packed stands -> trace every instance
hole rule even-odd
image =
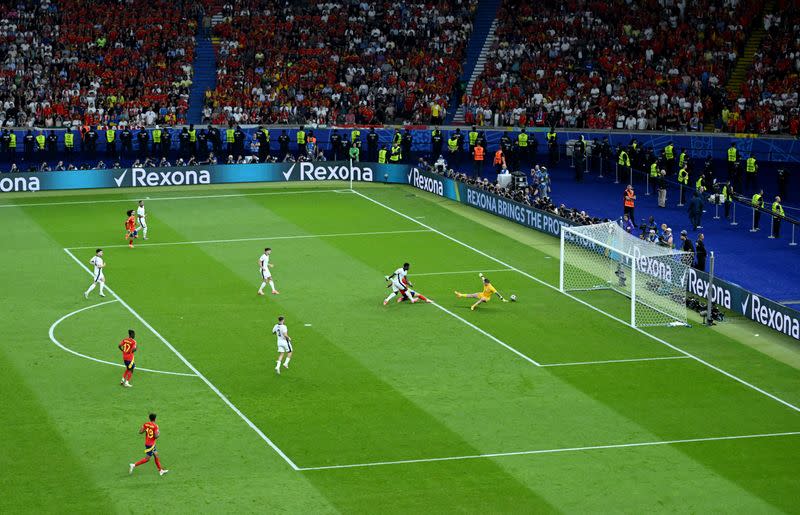
[[[740,93],[730,105],[723,110],[722,117],[726,129],[732,132],[775,133],[787,132],[797,137],[800,130],[800,115],[798,111],[798,91],[800,91],[800,0],[778,0],[776,12],[766,14],[763,22],[766,35],[755,57],[746,81],[742,85]]]
[[[701,130],[703,122],[711,122],[725,98],[724,87],[730,68],[762,6],[757,0],[701,0],[693,2],[663,2],[648,0],[632,3],[625,0],[600,0],[578,1],[544,0],[535,4],[518,0],[505,0],[498,15],[497,39],[489,54],[483,74],[463,99],[467,108],[467,123],[510,125],[514,124],[638,130]]]
[[[477,2],[473,0],[414,0],[403,2],[369,2],[314,0],[292,3],[275,0],[244,0],[225,4],[220,11],[223,21],[214,27],[214,36],[219,39],[217,88],[207,96],[206,115],[215,123],[225,123],[232,119],[239,123],[387,123],[403,120],[418,122],[441,121],[458,80]]]
[[[0,116],[4,125],[58,127],[66,124],[81,125],[127,121],[133,125],[161,123],[173,124],[182,122],[187,108],[188,90],[191,85],[194,38],[199,13],[197,4],[190,0],[149,0],[145,2],[130,0],[19,0],[0,3]]]

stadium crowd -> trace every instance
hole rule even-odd
[[[192,0],[150,0],[143,2],[127,0],[19,0],[0,4],[0,124],[9,127],[54,127],[104,124],[126,122],[132,125],[174,124],[184,122],[192,73],[196,19],[200,12]]]
[[[390,3],[314,1],[291,3],[274,0],[244,0],[225,4],[221,11],[224,20],[214,27],[214,35],[219,38],[218,53],[217,88],[206,96],[205,122],[225,123],[232,118],[238,123],[390,123],[397,120],[438,123],[442,121],[461,70],[466,44],[471,34],[477,0],[418,0]]]
[[[498,15],[499,27],[483,73],[464,98],[468,123],[510,125],[558,126],[636,130],[701,130],[703,122],[710,122],[726,98],[724,87],[731,67],[743,45],[761,5],[757,0],[700,0],[693,2],[602,0],[546,0],[532,4],[518,0],[505,0]]]

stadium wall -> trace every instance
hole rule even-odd
[[[57,190],[96,189],[102,188],[127,189],[142,187],[179,186],[263,182],[296,182],[349,181],[403,184],[464,204],[554,237],[560,237],[561,227],[573,225],[569,220],[473,187],[446,177],[421,171],[408,165],[391,165],[372,163],[352,163],[342,161],[236,165],[216,165],[181,168],[177,167],[29,173],[0,176],[0,193]],[[689,269],[684,280],[688,292],[701,297],[711,296],[712,301],[728,310],[800,341],[800,313],[732,283],[715,278],[712,285],[706,272]]]

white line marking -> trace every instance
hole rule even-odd
[[[627,359],[609,360],[595,361],[577,362],[557,363],[541,364],[542,367],[556,367],[567,366],[588,365],[603,364],[636,362],[653,361],[667,360],[686,359],[690,359],[689,356],[682,355],[680,356],[654,357],[650,358],[637,358]]]
[[[556,287],[540,279],[478,249],[407,215],[360,192],[353,190],[355,194],[398,215],[432,231],[501,265],[511,269],[532,280],[555,291],[563,294],[591,309],[621,323],[642,334],[732,379],[790,408],[796,412],[800,412],[800,408],[710,363],[640,328],[631,325],[623,320],[600,309],[568,293],[562,292]]]
[[[515,271],[512,269],[495,269],[493,270],[478,270],[458,271],[440,272],[420,273],[416,273],[410,274],[415,277],[420,276],[453,275],[464,274],[487,273],[504,272]]]
[[[166,197],[146,197],[145,199],[149,201],[180,200],[187,200],[257,196],[282,195],[288,195],[312,193],[341,193],[346,190],[318,189],[314,190],[282,191],[230,194],[206,195]],[[127,199],[113,199],[97,200],[77,201],[28,203],[12,204],[0,204],[0,208],[40,206],[76,205],[87,204],[114,203],[135,203],[142,197],[135,197]]]
[[[504,347],[525,360],[536,366],[541,366],[538,362],[529,357],[482,329],[467,320],[447,309],[437,303],[433,302],[433,305],[442,311],[459,320],[470,327]]]
[[[305,467],[298,469],[302,471],[308,471],[338,469],[370,467],[389,465],[423,463],[501,457],[587,451],[611,449],[657,446],[704,442],[765,438],[800,435],[800,431],[790,432],[743,435],[699,438],[618,444],[535,450],[446,457],[362,463],[356,464],[335,465],[312,467]]]
[[[275,444],[242,412],[209,380],[196,368],[168,341],[157,331],[115,292],[110,287],[105,288],[136,318],[146,327],[166,346],[198,377],[234,412],[295,471],[299,470],[298,466]],[[65,248],[64,251],[82,268],[89,274],[93,275],[87,266],[82,263],[70,250]]]
[[[257,241],[274,240],[309,239],[337,237],[362,236],[419,233],[432,232],[428,230],[399,230],[395,231],[385,231],[323,234],[309,235],[273,236],[254,237],[231,239],[207,240],[192,241],[139,243],[136,248],[143,248],[157,246],[193,245]],[[72,247],[67,247],[71,250],[80,250],[102,248],[117,248],[128,247],[128,244],[113,244],[109,245],[99,245]]]
[[[57,346],[63,350],[76,356],[99,363],[110,365],[118,367],[124,368],[123,364],[108,361],[100,359],[80,353],[69,348],[60,343],[55,337],[54,333],[57,326],[66,319],[81,312],[101,306],[118,302],[118,300],[111,300],[95,304],[76,310],[61,317],[50,326],[49,333],[50,340]],[[137,366],[135,370],[147,372],[171,375],[193,377],[197,376],[193,373],[185,373],[157,370],[150,369]]]

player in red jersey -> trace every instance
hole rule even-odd
[[[404,277],[402,280],[402,284],[406,286],[411,297],[415,299],[421,300],[427,303],[434,303],[431,299],[426,298],[425,296],[418,292],[412,289],[413,286],[408,282],[407,278]],[[398,303],[402,302],[406,300],[406,296],[400,296],[397,301]]]
[[[162,468],[156,447],[156,441],[160,435],[159,428],[155,421],[156,417],[156,413],[150,413],[148,422],[144,423],[139,430],[139,434],[145,434],[145,457],[135,463],[129,463],[129,474],[131,474],[137,466],[145,464],[153,457],[160,475],[163,476],[169,470]]]
[[[126,233],[125,238],[129,240],[129,247],[133,249],[133,240],[138,237],[138,233],[136,230],[136,222],[133,210],[128,210],[127,213],[128,218],[126,219],[125,224]]]
[[[134,355],[137,349],[137,344],[134,338],[136,333],[132,329],[128,331],[128,337],[122,340],[118,346],[118,347],[122,353],[125,369],[120,384],[125,387],[131,387],[130,380],[132,378],[132,374],[135,368]]]

